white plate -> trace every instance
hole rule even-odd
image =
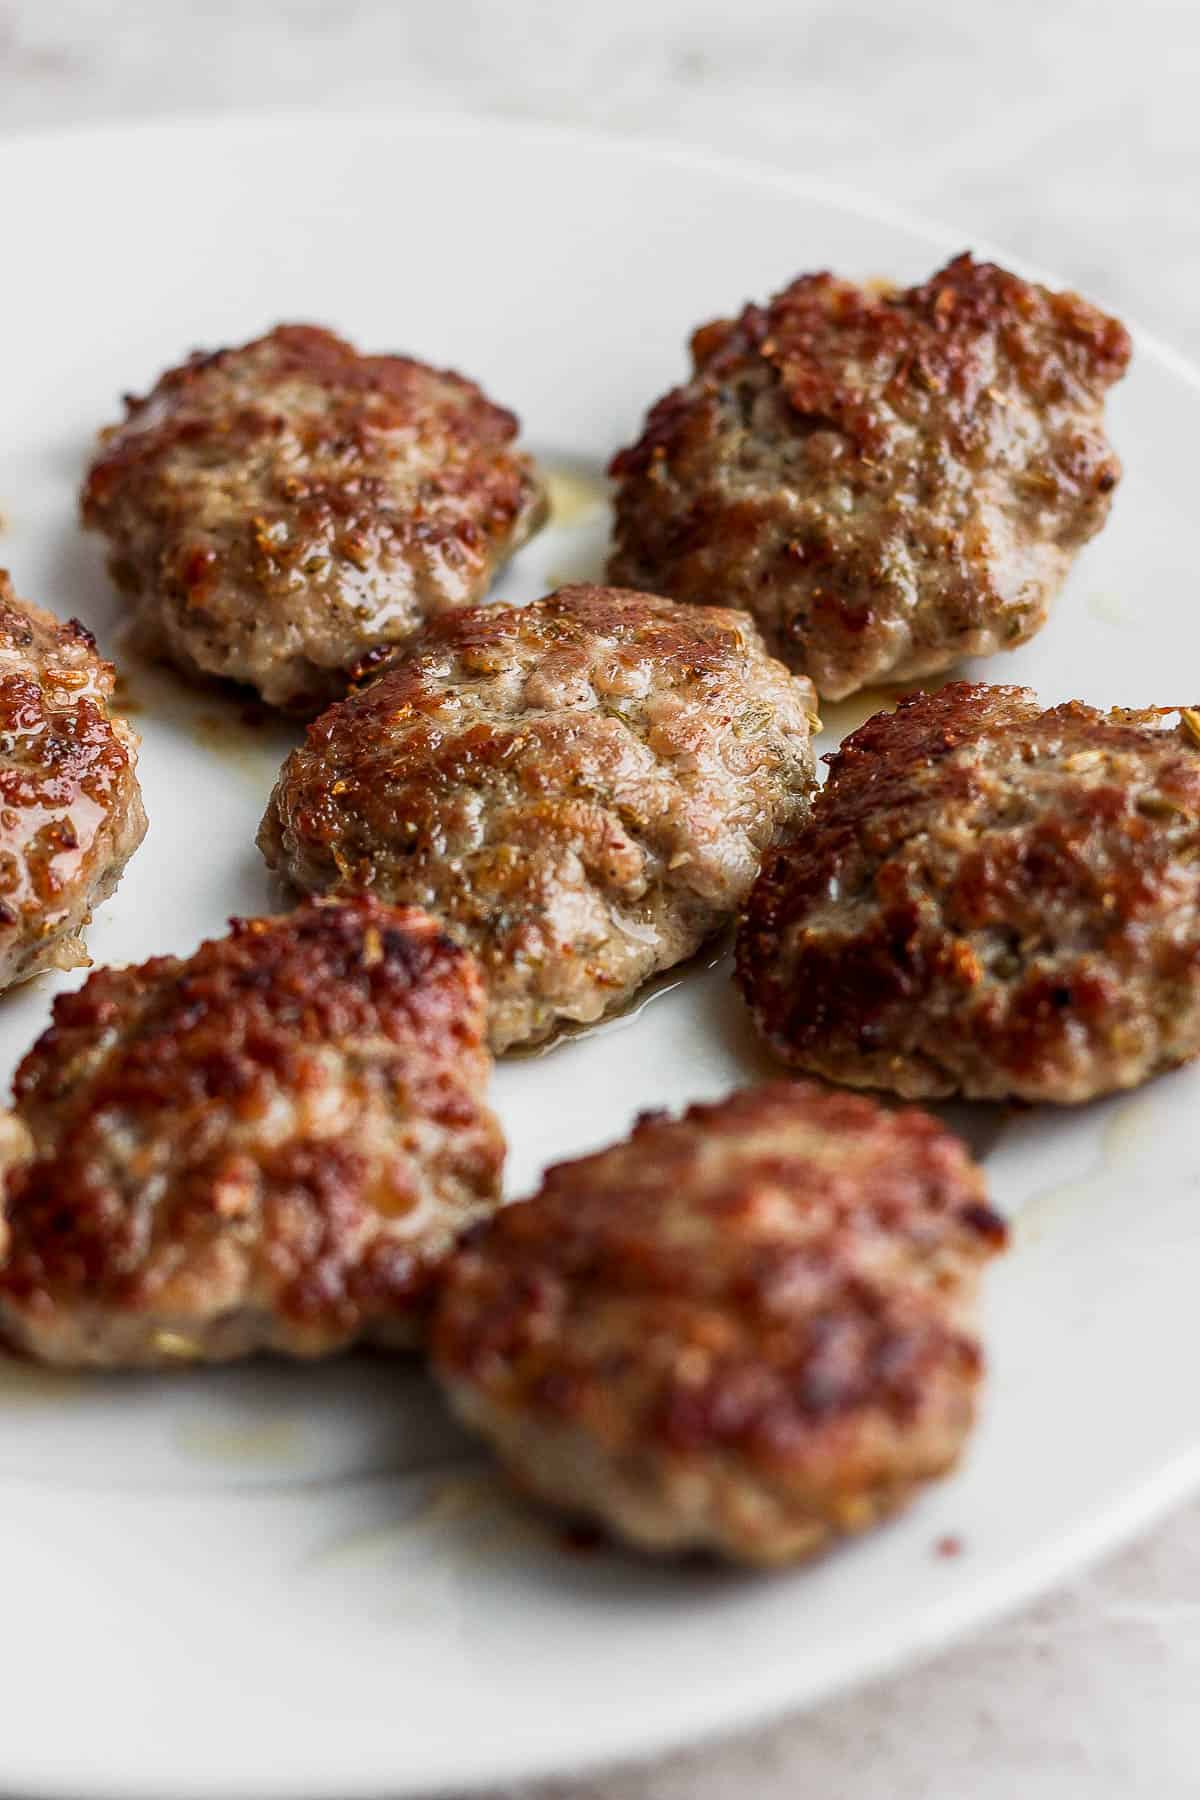
[[[1019,1216],[1015,1247],[989,1285],[992,1379],[985,1421],[963,1471],[890,1528],[813,1568],[770,1579],[576,1555],[506,1499],[413,1368],[381,1360],[85,1380],[0,1370],[5,1629],[0,1785],[27,1794],[334,1799],[474,1786],[653,1750],[805,1702],[913,1656],[1052,1581],[1156,1514],[1200,1477],[1200,1434],[1192,1378],[1200,1345],[1198,1074],[1183,1072],[1130,1097],[1067,1114],[965,1115],[1004,1211]],[[360,342],[460,365],[521,411],[531,445],[583,481],[578,507],[523,553],[504,586],[518,597],[599,568],[606,521],[596,476],[681,364],[686,330],[809,267],[918,279],[963,242],[809,184],[696,158],[499,125],[296,120],[32,137],[0,145],[5,323],[0,345],[0,549],[22,593],[92,624],[111,647],[115,620],[98,546],[77,531],[73,499],[93,429],[188,347],[240,341],[283,316],[332,322]],[[1083,557],[1041,638],[988,672],[1101,702],[1194,702],[1200,693],[1200,611],[1194,603],[1197,378],[1174,357],[1144,341],[1110,414],[1128,472],[1108,529]],[[230,913],[271,904],[252,836],[288,731],[247,732],[227,701],[130,668],[151,834],[90,938],[98,961],[189,949]],[[658,995],[641,1015],[501,1071],[495,1088],[512,1144],[512,1191],[526,1189],[545,1161],[617,1137],[640,1106],[716,1095],[763,1069],[722,966]],[[0,1008],[0,1057],[6,1070],[45,1022],[56,978],[11,995]]]

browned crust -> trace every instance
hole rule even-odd
[[[968,1322],[978,1267],[1004,1240],[1004,1226],[987,1207],[982,1177],[958,1142],[926,1114],[889,1114],[857,1097],[781,1082],[690,1109],[679,1119],[647,1114],[624,1144],[550,1169],[534,1199],[504,1211],[468,1240],[447,1273],[432,1340],[436,1368],[472,1418],[504,1445],[568,1434],[651,1493],[689,1467],[740,1471],[742,1483],[765,1484],[782,1513],[781,1541],[788,1545],[798,1516],[854,1528],[954,1457],[969,1423],[982,1357]],[[754,1505],[706,1521],[710,1542],[772,1561],[779,1544],[753,1538]],[[538,1490],[533,1450],[515,1473]],[[591,1509],[605,1515],[604,1494],[597,1489]]]
[[[804,838],[767,857],[738,938],[738,975],[757,1023],[777,1053],[794,1066],[858,1084],[894,1088],[913,1096],[961,1092],[978,1097],[1077,1100],[1131,1083],[1200,1049],[1200,749],[1171,709],[1103,713],[1076,701],[1043,712],[1029,690],[952,683],[935,694],[918,694],[871,720],[841,746]]]
[[[745,605],[756,617],[771,648],[835,699],[868,681],[933,672],[963,655],[1022,641],[1038,628],[1075,548],[1102,525],[1121,469],[1098,424],[1103,392],[1123,374],[1132,350],[1126,329],[1073,293],[1054,293],[964,254],[923,285],[904,291],[859,287],[825,272],[799,278],[770,302],[700,328],[693,337],[694,377],[653,406],[640,438],[612,461],[619,488],[612,579],[698,602]],[[1006,556],[1000,540],[1019,516],[1037,557]],[[980,483],[996,484],[995,505]]]
[[[328,396],[329,410],[312,420],[305,447],[315,453],[355,448],[368,452],[372,433],[419,428],[431,409],[430,377],[458,394],[462,406],[438,416],[438,429],[457,441],[464,452],[502,448],[515,439],[518,429],[516,414],[489,401],[476,384],[452,370],[434,370],[414,358],[397,355],[365,355],[327,329],[303,324],[283,324],[245,346],[192,354],[183,364],[165,372],[146,396],[126,395],[124,421],[104,433],[105,449],[90,468],[82,496],[85,523],[99,525],[118,491],[168,450],[181,443],[196,448],[232,446],[269,443],[278,435],[279,421],[270,415],[270,387],[297,376],[320,386]],[[261,402],[230,414],[208,412],[209,374],[236,366],[252,356],[260,362]],[[355,513],[355,483],[311,489],[303,480],[281,489],[281,496],[302,505],[329,506],[347,519]],[[515,469],[496,469],[493,502],[510,524],[522,491]],[[387,520],[388,529],[411,527],[410,521]]]
[[[696,331],[692,343],[697,370],[715,378],[735,373],[748,355],[772,368],[795,415],[809,427],[832,427],[864,457],[887,452],[897,418],[928,426],[931,395],[942,401],[941,430],[957,452],[981,467],[991,446],[986,413],[1000,398],[987,387],[1000,371],[1040,407],[1057,402],[1068,382],[1083,391],[1111,385],[1123,376],[1133,350],[1126,327],[1072,292],[1053,292],[964,253],[922,285],[901,292],[878,284],[866,289],[826,272],[799,277],[764,308],[749,305],[735,321],[716,321]],[[671,407],[666,405],[661,424],[613,460],[615,476],[646,469],[660,445],[669,447]]]
[[[747,644],[744,620],[726,608],[689,609],[659,595],[602,585],[567,585],[526,606],[494,604],[455,611],[430,622],[419,643],[421,658],[433,658],[443,648],[466,658],[479,653],[478,675],[487,675],[486,652],[519,640],[523,656],[531,661],[578,641],[613,640],[630,655],[631,667],[692,674],[721,673],[740,660]],[[428,702],[422,662],[413,656],[386,651],[365,657],[356,674],[360,680],[377,676],[380,663],[395,662],[389,672],[387,693],[406,705]],[[319,729],[320,721],[310,729],[310,737]]]
[[[364,899],[310,902],[281,919],[234,920],[228,937],[207,942],[187,960],[161,956],[135,968],[99,970],[77,991],[56,998],[52,1024],[21,1063],[14,1084],[15,1111],[32,1134],[34,1153],[6,1184],[12,1247],[0,1283],[0,1318],[34,1347],[74,1310],[204,1327],[232,1306],[269,1315],[264,1334],[306,1352],[330,1349],[412,1312],[456,1227],[497,1203],[504,1139],[481,1099],[489,1064],[482,1038],[484,999],[475,964],[428,916]]]
[[[458,611],[431,623],[401,662],[367,659],[377,679],[324,713],[285,763],[258,836],[266,860],[304,889],[367,889],[434,909],[481,956],[493,995],[494,1047],[545,1035],[566,1019],[594,1019],[654,971],[689,954],[744,901],[766,843],[805,814],[811,783],[811,689],[768,658],[746,616],[614,589],[575,585],[524,607],[496,605]]]
[[[135,771],[136,739],[124,725],[115,725],[107,710],[114,683],[113,667],[97,655],[93,637],[77,620],[62,623],[49,612],[17,597],[7,573],[0,569],[0,987],[50,966],[70,966],[86,959],[76,933],[90,917],[90,902],[106,897],[126,859],[144,835],[145,823]]]
[[[401,355],[363,355],[328,330],[308,325],[282,325],[248,345],[193,357],[161,377],[147,397],[127,397],[125,421],[105,432],[82,493],[82,519],[111,539],[111,573],[168,653],[212,673],[254,680],[223,633],[225,618],[239,608],[259,612],[261,628],[293,613],[300,591],[353,615],[356,605],[387,616],[378,640],[397,642],[438,606],[481,597],[497,565],[541,522],[546,504],[531,459],[512,448],[519,422],[470,380]],[[344,669],[371,640],[371,628],[331,667],[324,620],[313,628],[307,686],[284,698],[293,710],[308,710],[345,686]],[[215,471],[227,472],[233,492],[229,520],[217,531],[202,526],[188,501],[189,485]],[[393,479],[419,463],[425,474],[401,494]]]

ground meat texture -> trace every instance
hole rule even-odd
[[[49,968],[71,968],[88,962],[82,935],[95,907],[113,894],[127,862],[145,834],[146,824],[136,772],[137,738],[125,723],[108,712],[115,671],[97,655],[93,636],[75,620],[64,625],[50,613],[16,597],[7,573],[0,569],[0,991]]]
[[[1125,371],[1131,344],[1124,328],[1072,293],[1055,293],[962,255],[924,285],[905,291],[856,286],[826,273],[799,278],[768,304],[701,328],[692,339],[695,374],[653,407],[640,440],[616,457],[617,523],[610,578],[688,600],[743,606],[755,616],[770,648],[835,700],[873,682],[911,679],[1025,641],[1039,629],[1077,551],[1104,523],[1121,470],[1101,424],[1105,392]]]
[[[862,1531],[954,1464],[972,1424],[983,1365],[973,1321],[979,1267],[1004,1239],[1004,1225],[987,1209],[982,1177],[962,1146],[927,1115],[888,1113],[863,1098],[782,1082],[691,1109],[679,1120],[647,1114],[623,1144],[550,1170],[539,1193],[471,1236],[447,1269],[431,1336],[435,1369],[462,1418],[489,1439],[516,1480],[534,1494],[652,1551],[712,1550],[757,1564],[808,1556],[839,1534]]]
[[[662,598],[577,586],[523,608],[488,606],[437,621],[402,663],[322,716],[284,766],[258,836],[266,860],[303,890],[362,889],[428,908],[479,955],[490,991],[492,1045],[497,1051],[544,1038],[566,1023],[591,1023],[627,999],[650,975],[685,958],[732,916],[748,894],[766,846],[806,817],[813,780],[811,690],[766,656],[745,615],[677,606]]]
[[[4,1187],[11,1250],[0,1276],[0,1332],[21,1351],[57,1364],[132,1366],[226,1360],[266,1349],[306,1357],[343,1349],[357,1339],[398,1346],[413,1341],[436,1267],[459,1230],[498,1205],[504,1140],[483,1098],[488,1072],[482,987],[473,961],[425,915],[363,900],[308,903],[287,917],[234,922],[230,936],[203,945],[194,956],[96,972],[79,991],[56,1000],[53,1023],[19,1067],[8,1128],[27,1137],[25,1159],[10,1160]]]
[[[841,746],[805,839],[767,859],[738,938],[738,976],[762,1033],[785,1062],[840,1082],[890,1089],[905,1095],[1078,1102],[1138,1083],[1200,1050],[1200,715],[1166,710],[1100,712],[1077,701],[1045,711],[1026,689],[955,684],[872,719]]]
[[[513,448],[518,422],[467,379],[398,355],[365,356],[326,330],[293,324],[239,348],[194,357],[162,377],[147,398],[127,400],[125,422],[104,432],[83,492],[83,520],[108,536],[113,577],[135,612],[143,645],[186,669],[250,684],[272,705],[309,713],[346,689],[345,669],[372,647],[404,641],[428,616],[482,599],[499,567],[543,521],[547,502],[532,460]]]

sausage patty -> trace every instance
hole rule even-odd
[[[482,599],[499,567],[545,517],[544,491],[530,459],[513,448],[518,422],[467,379],[398,355],[365,356],[326,330],[292,324],[238,349],[197,356],[162,376],[147,398],[127,400],[125,422],[106,431],[83,492],[83,518],[110,540],[113,579],[133,606],[144,644],[186,669],[251,684],[270,705],[311,712],[347,687],[344,671],[368,648],[405,640],[430,615]]]
[[[1200,716],[1163,709],[1103,713],[1076,701],[1045,711],[1026,689],[955,684],[872,719],[842,744],[804,839],[768,858],[738,938],[738,975],[762,1033],[788,1064],[841,1082],[896,1090],[905,1095],[1077,1102],[1140,1082],[1200,1050]]]
[[[16,597],[7,573],[0,569],[0,991],[48,968],[72,968],[89,961],[81,935],[96,906],[113,894],[127,862],[145,835],[146,823],[136,771],[137,738],[125,723],[108,712],[115,671],[97,655],[93,636],[75,620],[62,624],[50,613]]]
[[[362,1338],[395,1345],[410,1341],[434,1269],[460,1228],[498,1205],[504,1140],[482,1097],[489,1074],[482,987],[473,961],[424,914],[359,900],[308,903],[288,917],[242,921],[185,960],[165,956],[131,968],[102,970],[54,1004],[53,1024],[19,1066],[4,1146],[18,1129],[28,1143],[4,1182],[11,1250],[0,1276],[0,1329],[15,1346],[52,1363],[120,1366],[228,1359],[265,1349],[315,1357]]]
[[[1102,527],[1121,471],[1101,424],[1105,390],[1125,372],[1131,342],[1123,327],[1072,293],[1058,294],[962,255],[924,285],[905,291],[856,286],[826,273],[799,278],[767,304],[701,328],[692,339],[694,375],[653,407],[639,442],[617,455],[612,471],[619,481],[612,579],[690,600],[744,606],[756,617],[770,650],[812,678],[821,694],[837,699],[875,681],[908,679],[943,669],[959,659],[1017,645],[1039,629],[1079,547]]]
[[[923,1113],[892,1114],[861,1098],[781,1082],[691,1109],[679,1120],[647,1114],[623,1144],[550,1170],[539,1193],[471,1235],[448,1267],[431,1333],[435,1369],[463,1419],[489,1439],[518,1482],[546,1501],[599,1520],[646,1550],[710,1549],[758,1564],[810,1555],[837,1534],[865,1529],[955,1462],[974,1418],[982,1361],[973,1323],[978,1271],[1005,1233],[986,1205],[982,1176],[957,1140]]]
[[[285,763],[258,836],[266,860],[303,890],[361,889],[428,908],[480,956],[491,997],[491,1039],[495,1050],[544,1038],[566,1022],[592,1022],[631,995],[650,975],[692,954],[745,900],[766,847],[806,817],[813,780],[811,688],[766,656],[746,616],[610,589],[574,586],[524,608],[494,605],[446,616],[431,625],[399,666],[323,714]]]

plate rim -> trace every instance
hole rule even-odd
[[[400,137],[468,137],[494,134],[531,143],[565,144],[601,152],[616,153],[746,179],[842,207],[863,219],[910,231],[943,249],[960,243],[1032,281],[1065,285],[1063,277],[1039,262],[1014,255],[992,238],[961,229],[953,222],[886,199],[868,189],[790,167],[785,161],[713,147],[675,134],[640,137],[634,133],[562,121],[514,117],[503,112],[462,108],[412,109],[399,116],[377,105],[351,109],[279,104],[258,110],[238,106],[225,110],[186,107],[170,115],[148,114],[128,120],[94,118],[62,123],[24,123],[11,129],[0,126],[0,160],[11,150],[142,137],[205,136],[238,133],[269,135],[297,129],[358,133],[378,132]],[[1160,359],[1190,386],[1200,391],[1200,363],[1124,312],[1121,320],[1137,345]]]

